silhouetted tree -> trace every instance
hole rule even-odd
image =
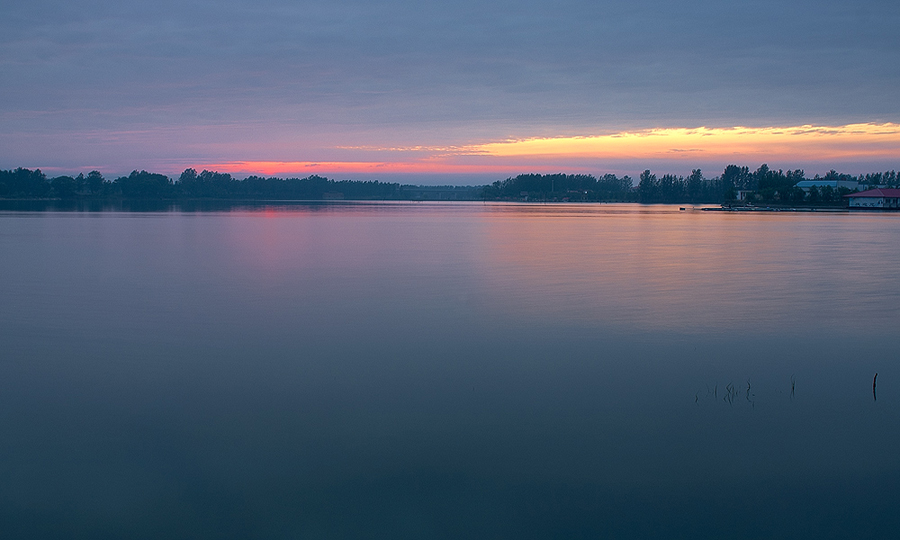
[[[74,197],[76,193],[77,185],[75,178],[68,176],[61,176],[52,179],[50,183],[52,190],[52,194],[61,198],[70,198]]]
[[[86,187],[89,193],[96,195],[100,194],[103,190],[105,181],[102,175],[99,171],[93,170],[88,175],[86,179]]]
[[[809,202],[814,203],[819,202],[820,198],[820,192],[817,186],[814,185],[809,188],[807,195]]]
[[[172,195],[172,182],[167,176],[159,174],[150,173],[143,170],[139,172],[135,170],[127,177],[116,178],[115,182],[123,196],[137,198],[164,198]]]
[[[38,169],[32,171],[28,169],[19,168],[9,171],[0,171],[0,195],[17,198],[27,198],[31,197],[38,198],[47,197],[50,193],[50,185],[45,175]]]
[[[659,187],[657,178],[649,169],[642,172],[639,177],[640,179],[638,186],[638,190],[640,201],[645,203],[654,202],[656,199]]]
[[[736,199],[737,194],[737,190],[750,189],[751,175],[748,167],[739,167],[735,165],[728,165],[725,169],[721,177],[722,187],[725,201],[732,201]]]

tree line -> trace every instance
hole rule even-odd
[[[629,176],[619,177],[613,174],[606,174],[598,178],[587,174],[569,175],[561,174],[521,174],[483,187],[483,198],[490,200],[520,200],[555,201],[564,200],[587,201],[636,201],[636,196],[632,189],[633,181]]]
[[[686,177],[669,174],[658,176],[647,169],[640,174],[636,186],[629,176],[618,177],[609,173],[598,178],[591,175],[539,174],[524,174],[485,186],[483,193],[486,199],[548,201],[626,201],[646,203],[729,203],[739,200],[742,191],[746,201],[771,204],[841,204],[843,195],[877,186],[900,187],[900,177],[895,170],[855,176],[831,171],[824,176],[806,177],[803,170],[772,170],[764,163],[755,172],[744,166],[728,165],[721,174],[707,179],[699,168]],[[800,187],[797,183],[808,180],[828,182],[838,181],[848,185]]]
[[[687,177],[668,174],[658,176],[647,169],[640,174],[636,186],[632,177],[607,174],[597,177],[586,174],[523,174],[453,194],[454,199],[554,201],[602,201],[660,203],[729,203],[740,199],[771,204],[841,204],[842,196],[857,190],[877,186],[900,187],[900,176],[894,170],[855,176],[830,171],[823,177],[806,178],[803,170],[774,170],[763,164],[755,172],[744,166],[728,165],[720,175],[707,179],[698,168]],[[0,170],[0,198],[107,199],[111,198],[162,199],[326,200],[332,199],[373,200],[414,200],[429,196],[424,187],[374,181],[333,180],[315,175],[304,178],[281,178],[253,176],[240,180],[227,173],[186,169],[176,181],[165,175],[135,170],[131,174],[109,181],[98,171],[78,175],[49,178],[41,171],[19,168],[12,170]],[[807,180],[839,181],[845,184],[834,187],[829,185],[801,188],[798,183]],[[446,190],[461,189],[445,185]]]
[[[118,197],[141,199],[281,199],[319,200],[326,199],[403,199],[403,186],[397,183],[385,183],[377,181],[337,181],[314,175],[304,178],[293,178],[283,179],[252,176],[239,181],[227,173],[186,169],[175,182],[165,175],[153,173],[142,170],[108,181],[97,171],[92,171],[86,176],[80,173],[77,177],[63,176],[48,178],[39,170],[18,169],[12,170],[0,170],[0,198],[114,198]]]

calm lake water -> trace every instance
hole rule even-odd
[[[641,205],[387,204],[292,205],[131,212],[0,210],[0,531],[8,538],[892,538],[900,531],[900,214],[720,213]]]

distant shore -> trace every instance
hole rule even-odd
[[[804,212],[847,213],[852,210],[848,207],[827,206],[811,207],[775,207],[737,206],[723,205],[719,207],[710,207],[699,209],[703,211],[722,212]]]
[[[769,169],[764,163],[755,171],[729,164],[720,175],[708,179],[698,168],[686,177],[669,174],[658,176],[647,169],[634,179],[629,176],[577,174],[522,174],[486,185],[464,186],[450,185],[436,186],[350,180],[336,180],[314,175],[304,178],[248,177],[240,180],[227,173],[186,169],[177,179],[143,170],[110,180],[95,170],[85,175],[48,177],[38,169],[0,170],[0,198],[7,200],[58,201],[120,205],[120,201],[162,201],[192,204],[202,201],[249,203],[284,201],[482,201],[540,203],[627,203],[687,205],[722,204],[725,211],[833,211],[847,208],[849,195],[876,188],[896,189],[900,184],[900,175],[893,171],[854,176],[831,171],[823,177],[806,178],[803,170],[786,171]]]

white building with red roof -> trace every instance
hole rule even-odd
[[[892,209],[896,210],[900,209],[900,189],[892,188],[878,188],[850,194],[843,196],[848,199],[850,208],[871,209]]]

